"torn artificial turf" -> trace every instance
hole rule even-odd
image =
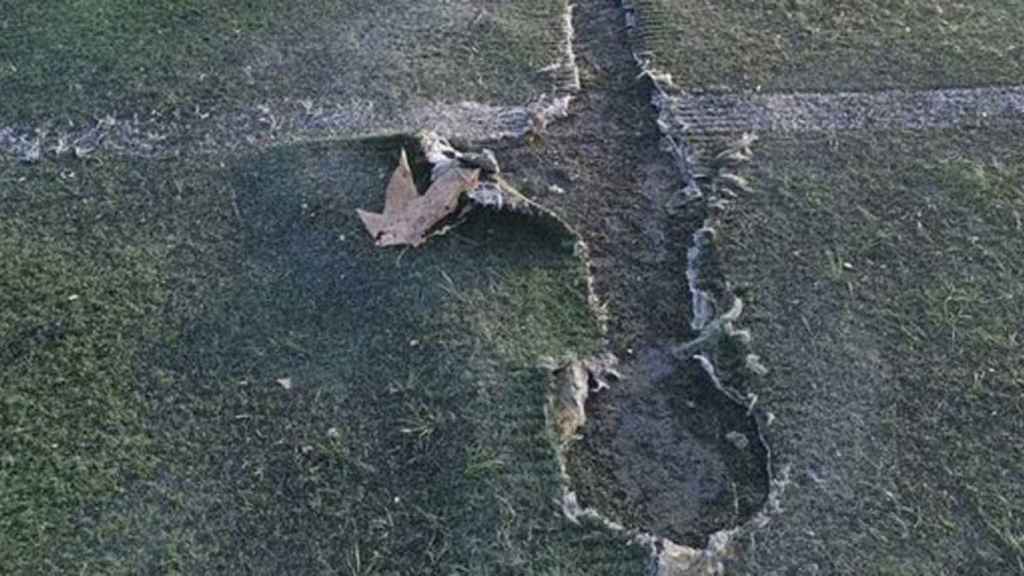
[[[565,228],[524,216],[482,211],[450,234],[415,252],[380,251],[366,236],[354,211],[379,196],[397,150],[352,146],[285,146],[266,153],[164,162],[45,163],[33,166],[2,165],[3,228],[17,231],[16,241],[3,243],[3,332],[13,356],[2,367],[4,453],[0,468],[2,564],[25,574],[88,569],[100,573],[177,572],[200,573],[249,572],[306,573],[346,569],[370,573],[496,572],[618,574],[642,571],[645,551],[596,526],[574,526],[561,515],[559,472],[543,410],[547,371],[536,367],[539,357],[594,353],[600,331],[589,304],[584,267]]]
[[[1020,129],[859,132],[795,138],[764,135],[748,174],[754,190],[730,206],[719,229],[718,244],[724,274],[748,302],[742,327],[751,329],[754,349],[762,355],[772,372],[753,388],[762,406],[777,416],[772,432],[774,454],[782,465],[790,465],[800,489],[788,491],[780,504],[785,512],[756,535],[758,543],[739,568],[760,571],[813,564],[826,573],[1011,573],[1021,564],[1020,536],[1024,531],[1020,477],[1024,470],[1020,441],[1024,392],[1020,338],[1024,277],[1022,226],[1024,210],[1024,160],[1019,152]]]

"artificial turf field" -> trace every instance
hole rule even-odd
[[[599,396],[569,471],[580,474],[571,487],[612,519],[700,548],[711,531],[742,524],[726,574],[1024,574],[1024,378],[1021,346],[1024,288],[1024,163],[1012,114],[1000,127],[800,131],[761,134],[751,162],[738,169],[750,188],[716,216],[715,272],[747,304],[740,322],[769,373],[726,383],[752,395],[767,414],[775,484],[767,524],[747,524],[767,488],[755,473],[748,492],[719,493],[744,466],[723,435],[747,425],[735,404],[711,401],[698,419],[690,413],[711,390],[692,369],[636,380],[645,353],[688,338],[685,290],[673,253],[685,264],[689,223],[708,207],[673,204],[674,228],[648,230],[649,221],[613,212],[627,198],[670,204],[644,187],[672,159],[650,154],[633,190],[619,187],[621,159],[590,142],[540,134],[498,149],[513,182],[550,203],[602,252],[591,268],[614,329],[606,338],[588,298],[586,263],[572,233],[554,221],[485,210],[417,251],[376,249],[355,215],[355,208],[379,210],[388,176],[409,137],[236,147],[191,155],[187,141],[165,158],[44,152],[37,163],[0,159],[0,574],[646,574],[652,569],[648,550],[598,523],[575,524],[564,516],[555,440],[543,413],[552,363],[613,348],[627,362],[614,393]],[[0,16],[0,128],[54,132],[110,115],[170,121],[278,102],[371,103],[370,123],[426,102],[525,105],[554,90],[545,67],[562,59],[564,1],[511,0],[498,2],[234,3],[214,8],[191,3],[12,3]],[[583,86],[574,110],[613,139],[657,138],[621,119],[602,124],[594,100],[620,110],[645,94],[615,84],[650,82],[601,55],[630,49],[675,80],[667,92],[821,92],[1014,86],[1024,83],[1016,28],[1021,2],[741,2],[636,1],[632,45],[608,41],[626,34],[619,1],[586,0],[574,9]],[[680,124],[673,135],[705,158],[736,134]],[[705,487],[710,497],[672,497],[680,477]],[[646,321],[637,298],[666,313]],[[577,154],[574,172],[546,168]],[[618,257],[615,242],[637,253]]]
[[[765,138],[750,171],[757,190],[728,213],[720,230],[724,271],[749,303],[746,324],[755,334],[755,347],[773,367],[773,374],[755,391],[778,418],[773,437],[777,457],[792,465],[793,493],[783,499],[783,513],[748,560],[754,566],[814,562],[828,573],[950,574],[1015,574],[1021,566],[1024,396],[1021,343],[1021,313],[1024,308],[1024,248],[1021,216],[1024,212],[1024,163],[1017,145],[1024,132],[994,131],[862,132],[825,136]]]
[[[482,214],[421,252],[384,251],[372,246],[354,210],[376,204],[395,159],[393,150],[335,144],[280,148],[264,153],[176,162],[109,161],[84,166],[4,167],[3,206],[4,459],[2,471],[4,544],[1,564],[7,573],[355,573],[619,573],[642,557],[613,533],[572,525],[559,514],[560,479],[543,411],[549,372],[539,368],[539,358],[594,353],[599,339],[575,238],[563,229],[512,215]]]
[[[1024,309],[1024,246],[1021,241],[1024,200],[1019,109],[1010,125],[994,126],[981,117],[961,128],[927,128],[906,111],[908,129],[870,130],[872,111],[850,110],[852,116],[863,112],[865,122],[845,130],[843,117],[825,127],[805,126],[761,134],[750,165],[740,172],[750,185],[717,219],[717,251],[726,280],[747,305],[741,325],[752,330],[752,347],[772,370],[767,377],[749,380],[747,387],[777,419],[769,431],[777,471],[786,471],[790,482],[780,501],[781,513],[769,526],[752,532],[733,571],[754,574],[1010,574],[1024,572],[1024,519],[1021,507],[1024,358],[1020,341]],[[1019,85],[1024,79],[1013,17],[1024,9],[1021,2],[703,2],[647,0],[636,2],[637,45],[657,70],[673,75],[669,93],[689,92],[819,94],[928,89],[941,101],[944,89]],[[740,135],[708,114],[680,130],[701,157],[709,159],[723,142]],[[785,104],[770,113],[786,117]]]

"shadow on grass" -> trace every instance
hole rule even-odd
[[[598,329],[588,304],[583,265],[566,230],[521,216],[484,212],[419,251],[383,250],[373,247],[353,209],[382,203],[381,191],[397,155],[394,149],[308,146],[278,149],[259,155],[179,162],[112,164],[87,168],[73,190],[62,189],[41,176],[12,218],[74,230],[64,241],[95,261],[124,246],[141,246],[157,276],[140,279],[142,290],[158,285],[166,296],[142,315],[152,330],[111,327],[114,341],[134,342],[135,355],[123,359],[123,374],[101,391],[130,404],[138,417],[124,425],[145,443],[134,457],[112,443],[76,455],[110,469],[110,481],[95,492],[39,502],[28,494],[13,505],[42,512],[50,539],[32,539],[27,525],[5,535],[13,561],[27,571],[88,567],[99,572],[435,574],[440,573],[624,573],[640,571],[644,552],[597,527],[574,527],[560,516],[558,470],[542,413],[547,373],[534,367],[540,357],[591,353],[598,345]],[[47,270],[35,284],[72,281],[78,270],[61,266]],[[17,388],[32,396],[34,381],[21,378]],[[44,469],[23,470],[25,482]],[[130,304],[135,291],[118,296]]]

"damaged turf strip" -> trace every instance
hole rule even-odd
[[[680,543],[690,547],[688,569],[716,571],[723,548],[708,556],[699,550],[709,545],[708,536],[718,533],[719,548],[728,545],[730,530],[755,516],[764,505],[770,473],[768,447],[752,414],[753,402],[723,384],[716,367],[728,360],[721,348],[743,348],[731,324],[739,312],[718,311],[714,296],[702,289],[705,248],[693,247],[688,256],[695,314],[693,328],[702,334],[686,346],[650,346],[620,371],[617,358],[609,352],[588,360],[547,360],[556,376],[549,391],[548,418],[553,425],[563,480],[563,509],[575,523],[582,517],[593,518],[649,547],[659,562],[678,570],[684,562],[666,560],[664,549],[685,550]],[[479,206],[541,217],[575,235],[560,217],[523,197],[503,180],[494,152],[462,153],[436,134],[424,132],[417,135],[418,146],[430,169],[429,186],[419,193],[404,149],[386,190],[383,213],[357,212],[377,246],[422,245],[432,236],[449,232]],[[720,152],[715,177],[708,180],[709,194],[737,181],[726,168],[750,159],[750,138]],[[588,423],[587,413],[598,401],[587,398],[603,389],[601,411]],[[597,318],[604,316],[594,294],[588,296]],[[577,237],[577,252],[586,259],[586,245]],[[738,299],[732,308],[742,308]]]
[[[648,564],[651,540],[637,541],[637,530],[666,530],[656,515],[629,517],[625,533],[583,517],[578,527],[564,519],[564,476],[551,449],[552,433],[543,411],[553,374],[535,363],[540,356],[589,358],[605,348],[577,240],[559,220],[479,210],[424,251],[374,251],[353,211],[379,203],[379,193],[399,154],[386,140],[375,147],[352,143],[280,146],[178,161],[75,163],[69,154],[30,167],[3,164],[4,200],[18,208],[2,216],[17,236],[4,246],[7,307],[4,328],[15,327],[5,346],[12,364],[4,380],[22,385],[4,399],[19,445],[2,459],[13,502],[3,534],[14,535],[8,553],[24,566],[72,569],[83,556],[107,571],[259,570],[316,573],[342,566],[355,573],[437,572],[622,574],[643,572]],[[664,380],[650,355],[626,363],[621,375],[672,386],[682,377],[695,393],[652,426],[659,433],[679,431],[679,408],[715,406],[714,383],[688,363]],[[715,451],[760,449],[748,416],[734,404],[718,424],[699,431]],[[763,477],[751,472],[749,490],[729,482],[734,499],[717,503],[733,511],[705,523],[715,531],[753,511]],[[69,388],[89,411],[83,414],[51,402]],[[674,339],[687,338],[685,304],[671,318]],[[46,366],[78,365],[85,358],[90,374],[46,373]],[[673,537],[703,541],[698,529],[676,522]],[[26,487],[52,468],[59,472],[35,496]],[[117,415],[112,424],[93,420],[97,411]],[[597,3],[585,2],[584,22],[598,12]],[[671,507],[700,506],[702,501],[673,500]],[[618,389],[661,401],[618,382]],[[43,456],[25,460],[21,445]],[[659,552],[681,552],[664,541]],[[644,465],[665,457],[656,450]],[[684,277],[671,279],[685,293]],[[674,509],[677,520],[693,514]]]
[[[724,287],[746,301],[743,324],[771,372],[750,382],[749,392],[776,416],[770,430],[778,483],[790,485],[778,498],[770,524],[748,531],[729,570],[741,574],[1011,574],[1024,568],[1020,499],[1021,348],[1019,344],[1021,269],[1020,87],[1022,78],[1014,15],[1022,6],[996,2],[864,2],[837,10],[827,2],[702,3],[685,0],[638,0],[629,3],[639,59],[664,91],[658,99],[664,133],[672,138],[680,169],[695,170],[715,154],[713,147],[747,129],[761,130],[757,157],[736,175],[747,191],[715,200],[714,242]]]

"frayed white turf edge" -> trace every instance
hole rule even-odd
[[[734,298],[730,310],[718,310],[713,295],[702,288],[701,265],[708,252],[713,249],[715,219],[713,210],[709,210],[709,216],[693,237],[687,253],[687,280],[692,296],[692,329],[699,334],[695,340],[677,348],[676,353],[690,355],[698,361],[715,387],[732,400],[752,411],[757,400],[755,395],[742,396],[738,391],[723,385],[705,345],[721,334],[749,343],[749,332],[733,327],[743,311],[742,299]],[[761,528],[769,524],[772,515],[781,513],[780,498],[789,481],[789,468],[785,467],[776,474],[771,474],[771,452],[762,432],[761,440],[768,452],[768,463],[771,482],[767,503],[753,518],[740,526],[713,534],[706,549],[698,550],[678,546],[667,539],[661,539],[661,545],[656,548],[655,576],[717,576],[724,573],[724,559],[732,555],[735,541],[741,533],[752,528]],[[673,157],[684,186],[678,193],[683,203],[700,201],[711,205],[717,199],[705,198],[695,179],[696,155],[686,138],[691,128],[677,115],[673,114],[674,94],[680,94],[670,75],[655,69],[652,54],[634,52],[634,57],[641,71],[641,77],[649,77],[653,90],[652,102],[658,114],[656,121],[663,136],[662,148]],[[638,26],[636,11],[631,0],[621,0],[627,26],[633,34]],[[748,368],[756,374],[767,371],[756,355],[750,354],[746,359]]]
[[[876,130],[887,129],[915,130],[1024,124],[1024,86],[941,89],[911,91],[899,90],[866,93],[848,92],[825,94],[818,93],[768,94],[753,93],[695,94],[673,89],[667,103],[672,115],[686,123],[690,132],[696,134],[751,132],[778,132],[782,133],[825,132],[870,129]]]
[[[48,157],[72,156],[81,157],[99,154],[154,158],[193,154],[211,154],[249,148],[264,148],[308,142],[383,138],[427,129],[467,141],[489,141],[523,137],[533,129],[535,115],[553,118],[568,115],[566,96],[544,99],[528,106],[496,106],[472,102],[454,104],[428,103],[382,115],[368,100],[340,103],[285,100],[219,114],[200,112],[181,115],[177,119],[162,115],[120,117],[109,115],[86,125],[70,126],[0,127],[0,154],[29,163]]]
[[[8,127],[0,128],[0,155],[11,156],[29,163],[48,157],[72,156],[83,157],[98,154],[154,158],[193,154],[210,154],[249,148],[265,148],[306,142],[381,138],[428,129],[472,141],[495,140],[520,137],[527,133],[531,125],[528,107],[496,106],[472,102],[454,104],[426,103],[384,115],[369,101],[340,102],[301,100],[284,100],[221,113],[212,113],[196,110],[173,117],[169,115],[155,115],[147,117],[109,115],[85,125],[70,126]]]

